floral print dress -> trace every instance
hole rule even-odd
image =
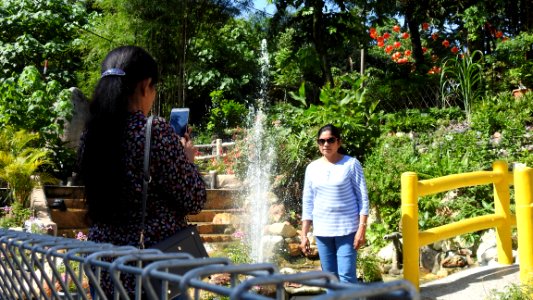
[[[144,242],[146,248],[172,235],[187,225],[186,216],[190,214],[199,214],[206,201],[206,195],[205,184],[196,166],[187,159],[179,137],[165,120],[159,117],[154,117],[152,127],[150,157],[150,170],[151,180],[149,184],[145,223]],[[138,111],[130,115],[127,122],[126,138],[123,145],[126,182],[122,194],[130,205],[126,205],[121,213],[128,216],[126,223],[118,225],[97,223],[89,227],[88,240],[96,242],[118,245],[130,245],[138,247],[141,228],[141,212],[145,134],[145,129],[147,118],[142,112]],[[102,287],[109,296],[113,290],[112,284],[102,277]]]

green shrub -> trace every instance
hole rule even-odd
[[[6,206],[0,209],[0,228],[4,228],[23,227],[25,221],[29,219],[32,213],[31,209],[25,208],[18,202],[14,202],[11,206]]]
[[[358,251],[357,264],[357,268],[358,278],[362,279],[364,283],[365,282],[377,282],[383,280],[380,267],[380,263],[376,255],[362,251]]]
[[[0,130],[0,179],[7,183],[7,185],[11,192],[15,201],[21,204],[22,207],[27,207],[29,204],[28,200],[34,187],[38,185],[40,181],[44,183],[52,180],[45,174],[39,174],[38,170],[43,165],[48,164],[48,151],[43,148],[35,147],[35,141],[39,138],[38,134],[29,133],[23,130],[15,130],[10,127],[6,127]]]
[[[215,91],[210,94],[212,101],[212,105],[207,126],[207,131],[212,135],[222,139],[226,138],[227,136],[225,129],[230,128],[243,127],[245,124],[246,118],[248,114],[248,110],[244,104],[238,103],[236,101],[223,98],[223,91]]]
[[[490,295],[486,300],[529,300],[533,299],[532,294],[533,296],[533,286],[529,285],[523,285],[511,284],[506,286],[503,291],[498,291],[492,288]]]

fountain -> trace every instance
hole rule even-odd
[[[267,48],[267,43],[264,38],[261,43],[261,55],[260,59],[261,67],[261,85],[259,97],[250,112],[250,124],[249,135],[247,145],[249,153],[248,157],[247,180],[247,193],[246,197],[248,204],[248,241],[250,249],[250,257],[255,262],[264,262],[269,261],[263,250],[263,244],[264,229],[268,222],[268,197],[270,190],[270,180],[271,170],[275,160],[275,153],[271,137],[265,134],[265,129],[266,115],[264,111],[266,103],[269,65],[269,58]]]

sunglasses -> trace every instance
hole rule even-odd
[[[337,138],[333,137],[326,139],[318,139],[317,141],[319,145],[323,145],[327,142],[328,144],[332,144],[336,142],[337,140]]]

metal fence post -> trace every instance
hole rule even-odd
[[[497,181],[495,180],[493,184],[494,192],[494,196],[495,214],[504,218],[504,221],[502,225],[496,227],[497,249],[499,263],[509,265],[513,263],[512,251],[511,224],[512,215],[510,209],[510,193],[509,182],[507,182],[508,164],[503,161],[495,161],[493,164],[493,172],[503,174],[501,180]]]
[[[523,284],[533,284],[533,169],[528,167],[522,167],[515,171],[514,176],[516,204],[516,215],[518,239],[518,247],[520,267],[520,282]]]
[[[419,244],[418,211],[418,177],[416,173],[412,172],[404,172],[401,177],[401,214],[403,245],[403,260],[404,278],[409,281],[419,290]]]

